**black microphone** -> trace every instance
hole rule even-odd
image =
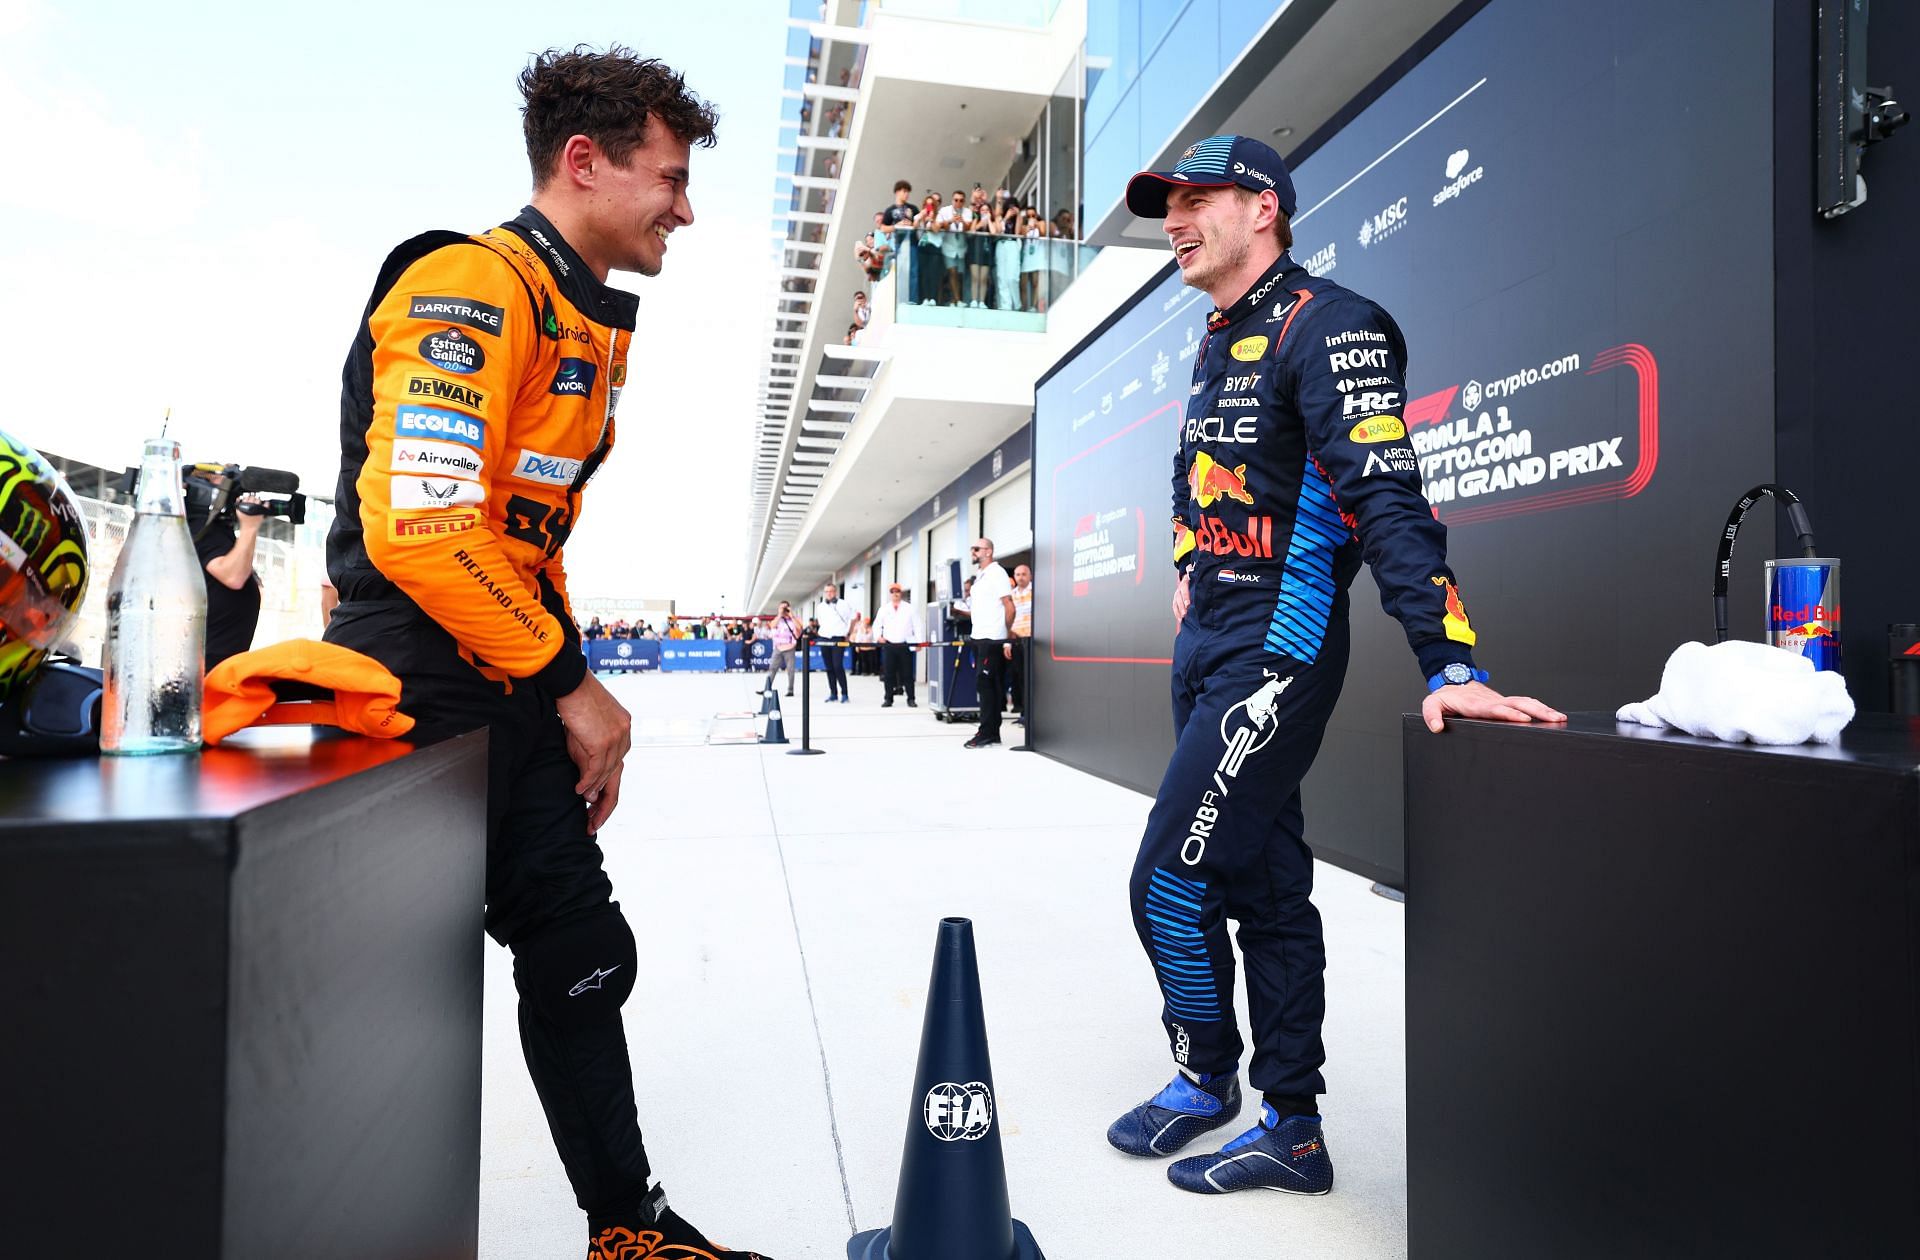
[[[243,471],[239,489],[243,493],[290,494],[298,492],[300,483],[298,475],[291,472],[251,465]]]

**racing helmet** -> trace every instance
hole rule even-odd
[[[0,430],[0,704],[6,701],[39,667],[47,652],[61,642],[78,614],[88,583],[87,535],[78,502],[58,472],[32,448]]]

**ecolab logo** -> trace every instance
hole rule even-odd
[[[1484,173],[1484,166],[1476,166],[1470,171],[1462,173],[1469,159],[1469,150],[1463,149],[1451,154],[1445,166],[1445,172],[1449,182],[1432,199],[1433,206],[1437,207],[1446,201],[1459,196],[1464,189],[1481,179]]]
[[[1367,219],[1363,220],[1358,236],[1359,241],[1364,249],[1397,231],[1405,225],[1408,197],[1402,197]]]
[[[486,422],[460,413],[419,406],[403,405],[395,409],[395,436],[450,440],[475,448],[483,446]]]

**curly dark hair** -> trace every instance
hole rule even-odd
[[[689,92],[681,75],[657,59],[642,58],[624,46],[614,45],[602,53],[582,44],[570,50],[550,49],[536,57],[520,76],[519,87],[524,100],[523,129],[536,189],[545,185],[568,138],[579,133],[597,142],[614,163],[624,166],[635,148],[644,143],[648,119],[655,118],[688,144],[710,147],[715,143],[718,114],[713,105]]]

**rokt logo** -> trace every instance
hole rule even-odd
[[[972,1081],[964,1084],[940,1083],[929,1089],[923,1104],[923,1118],[932,1137],[944,1142],[980,1140],[990,1131],[993,1117],[993,1102],[990,1088],[983,1082]]]

